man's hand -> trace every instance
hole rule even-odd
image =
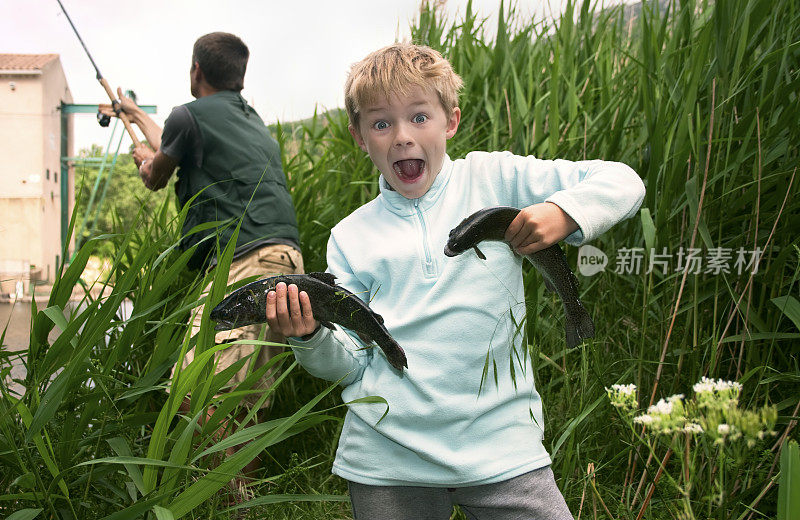
[[[141,167],[142,163],[146,161],[149,162],[153,160],[155,153],[147,146],[143,144],[139,144],[133,151],[132,155],[137,167]]]
[[[133,100],[122,93],[122,89],[118,87],[117,92],[119,99],[118,108],[127,114],[130,122],[137,125],[144,135],[148,143],[154,150],[158,150],[161,145],[161,128],[151,119],[149,115],[136,104]],[[98,104],[98,113],[112,117],[117,117],[117,113],[111,104]]]
[[[277,284],[275,290],[268,293],[266,307],[266,318],[270,329],[286,337],[300,337],[308,335],[316,331],[319,327],[319,323],[314,319],[309,296],[305,291],[299,292],[297,286],[293,284],[287,286],[282,282]]]
[[[148,147],[142,144],[141,144],[133,150],[133,158],[138,168],[140,176],[146,188],[152,190],[156,189],[154,180],[153,179],[153,160],[155,153]]]
[[[130,98],[124,95],[120,87],[118,87],[117,91],[119,102],[118,108],[133,118],[138,118],[138,113],[142,111],[139,106]],[[98,111],[102,114],[113,117],[118,116],[111,104],[98,104]]]
[[[153,191],[159,190],[167,186],[170,178],[177,164],[172,158],[159,151],[153,153],[146,145],[142,145],[133,151],[134,159],[139,165],[139,173],[145,187]]]
[[[548,247],[558,242],[579,228],[576,222],[559,207],[553,203],[546,202],[539,204],[535,204],[522,209],[506,230],[505,239],[516,253],[522,255],[527,255]]]

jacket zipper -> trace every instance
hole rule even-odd
[[[413,204],[419,221],[421,226],[423,238],[422,239],[425,258],[425,262],[423,268],[425,275],[430,276],[435,276],[435,267],[430,251],[427,228],[426,223],[421,210],[419,207],[419,200],[415,199]]]

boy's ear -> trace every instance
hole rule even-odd
[[[350,133],[358,145],[362,150],[362,151],[367,152],[367,151],[363,137],[361,135],[359,130],[355,128],[351,123],[348,127]]]
[[[455,135],[459,125],[461,116],[460,107],[454,107],[452,111],[449,119],[447,128],[446,133],[446,138],[449,139]]]

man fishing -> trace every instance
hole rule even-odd
[[[118,107],[140,128],[152,149],[143,144],[136,147],[133,156],[145,186],[155,191],[165,187],[177,167],[176,194],[181,205],[191,204],[184,223],[181,246],[184,250],[195,247],[190,266],[209,270],[216,265],[217,241],[221,252],[230,240],[240,218],[241,225],[228,278],[228,285],[247,277],[304,273],[295,212],[282,169],[279,145],[270,135],[263,121],[241,95],[249,53],[247,46],[234,34],[215,32],[200,37],[194,44],[190,72],[190,90],[195,101],[176,107],[165,122],[163,130],[138,106],[118,89],[120,100]],[[251,372],[267,363],[281,348],[239,344],[230,346],[217,353],[216,372],[220,372],[244,357],[252,357],[229,381],[234,388]],[[258,338],[262,325],[258,324],[218,333],[215,339],[219,343]],[[198,333],[203,309],[200,305],[194,314],[191,333]],[[265,340],[283,344],[284,336],[267,329]],[[201,232],[189,233],[196,226],[217,221],[217,226]],[[101,113],[112,116],[117,115],[112,105],[100,105]],[[189,351],[182,362],[184,369],[194,358],[194,351]],[[255,388],[268,388],[271,379],[264,378]],[[255,469],[255,463],[245,467],[245,472]],[[252,396],[253,403],[261,394]],[[188,400],[182,404],[188,410]]]

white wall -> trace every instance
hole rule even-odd
[[[0,279],[6,279],[13,274],[12,266],[31,265],[42,270],[42,276],[53,279],[56,257],[61,255],[60,219],[61,203],[60,187],[61,177],[60,165],[61,141],[60,107],[62,102],[73,103],[60,62],[57,58],[49,62],[39,71],[0,74],[0,158],[0,215],[4,216],[0,221]],[[68,199],[67,203],[71,214],[72,201]],[[71,194],[73,181],[68,178]]]

